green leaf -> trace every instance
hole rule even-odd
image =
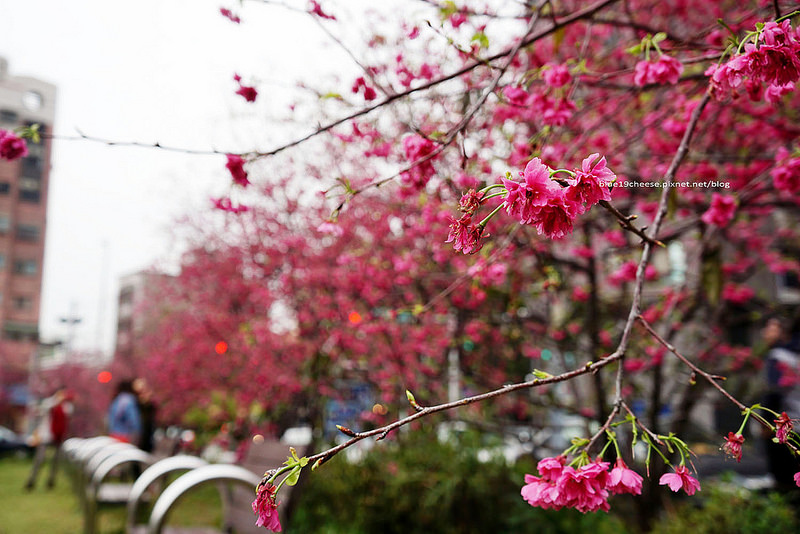
[[[489,48],[489,40],[487,35],[483,32],[477,32],[471,37],[471,42],[478,42],[482,48]]]
[[[553,378],[553,375],[544,371],[539,370],[534,368],[533,373],[534,377],[538,379],[548,379]]]
[[[291,471],[284,481],[284,485],[285,484],[289,486],[294,486],[298,482],[301,469],[302,468],[298,465]]]
[[[667,34],[663,32],[658,32],[652,39],[653,44],[654,43],[658,43],[665,40],[667,38]]]
[[[329,92],[324,94],[319,98],[324,99],[332,99],[343,100],[343,98],[341,94],[334,92]]]
[[[639,56],[642,52],[642,48],[641,43],[636,44],[636,45],[629,48],[625,50],[628,54]]]

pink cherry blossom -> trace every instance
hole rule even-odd
[[[607,489],[614,494],[626,494],[640,495],[642,490],[643,477],[630,468],[628,468],[623,459],[619,457],[609,475],[609,479]]]
[[[26,156],[28,152],[26,141],[10,131],[0,129],[0,158],[6,159],[12,161]]]
[[[723,446],[723,451],[730,456],[740,462],[742,455],[742,445],[744,441],[744,438],[741,434],[730,432],[725,439],[725,443]]]
[[[608,501],[609,493],[606,488],[609,476],[608,463],[599,461],[590,463],[581,467],[577,470],[569,466],[565,467],[556,484],[561,502],[563,506],[574,508],[583,513],[592,512],[600,510],[606,511],[610,509]]]
[[[318,2],[314,0],[310,0],[311,6],[309,13],[313,14],[321,18],[329,20],[336,20],[336,17],[324,12]]]
[[[790,433],[793,429],[793,425],[792,421],[786,413],[787,412],[782,412],[778,419],[775,419],[774,422],[776,426],[776,437],[781,444],[785,444]]]
[[[227,160],[226,167],[232,176],[234,183],[243,187],[247,187],[250,183],[247,172],[244,169],[245,160],[241,156],[233,154],[226,154]]]
[[[606,167],[606,158],[594,153],[583,160],[581,170],[577,171],[575,178],[569,180],[570,185],[565,192],[567,199],[577,204],[581,213],[601,200],[608,201],[612,199],[608,187],[616,179],[616,175]]]
[[[253,102],[256,100],[258,93],[254,87],[250,86],[240,85],[239,89],[235,93],[241,96],[248,102]]]
[[[578,205],[568,200],[561,190],[559,195],[554,195],[546,205],[539,208],[534,218],[530,221],[537,229],[538,235],[544,235],[551,239],[560,239],[572,233],[574,220],[578,212]]]
[[[542,72],[542,76],[546,84],[551,87],[557,88],[562,87],[571,81],[572,77],[567,66],[562,64],[548,64],[549,68],[545,68]]]
[[[696,491],[701,489],[699,482],[689,474],[689,472],[685,465],[680,465],[675,468],[675,473],[667,473],[661,476],[659,483],[661,485],[667,485],[674,493],[682,489],[690,496],[694,495]]]
[[[258,485],[256,498],[252,504],[252,508],[257,516],[256,526],[262,526],[274,532],[281,532],[282,528],[278,516],[276,498],[276,486],[267,482]]]
[[[733,196],[713,193],[712,198],[711,205],[707,211],[701,217],[702,221],[710,225],[714,225],[720,227],[726,227],[734,217],[737,205],[736,200]]]
[[[250,208],[248,206],[240,204],[234,206],[230,198],[225,197],[221,198],[211,198],[212,203],[215,209],[235,214],[239,214],[247,212]]]
[[[220,8],[220,13],[231,21],[237,24],[241,23],[241,18],[236,15],[229,9],[225,8]]]
[[[415,134],[408,136],[403,139],[403,148],[407,161],[412,164],[416,163],[412,168],[402,173],[401,178],[404,184],[411,186],[417,189],[422,189],[435,172],[430,155],[436,150],[437,146],[432,140]]]
[[[471,225],[471,216],[468,214],[464,214],[460,219],[450,218],[450,231],[446,243],[452,242],[455,250],[458,250],[465,254],[472,254],[479,251],[483,246],[481,240],[484,227],[479,225]]]
[[[651,61],[640,61],[635,65],[634,80],[634,84],[640,87],[650,84],[658,84],[663,85],[670,84],[675,85],[683,71],[683,64],[678,60],[666,55],[661,55],[655,62]]]
[[[793,194],[800,192],[800,157],[793,157],[785,147],[780,146],[775,154],[776,165],[771,172],[774,186],[778,190]]]
[[[800,472],[796,472],[798,473],[795,473],[794,478],[793,476],[795,482],[798,487],[800,487]]]
[[[525,170],[522,174],[524,182],[518,182],[504,178],[502,180],[508,192],[505,198],[506,211],[511,216],[516,218],[523,224],[530,224],[537,215],[540,208],[548,204],[552,199],[560,194],[560,186],[550,179],[550,169],[542,163],[539,158],[533,158],[526,166]]]
[[[464,194],[462,196],[459,203],[460,210],[465,213],[472,214],[482,205],[483,192],[477,192],[473,189],[470,189]]]

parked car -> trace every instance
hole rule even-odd
[[[20,453],[31,454],[33,451],[33,447],[27,443],[25,439],[6,427],[0,426],[0,456],[3,456],[16,453]]]

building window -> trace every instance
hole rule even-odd
[[[0,254],[0,270],[4,269],[5,265],[5,256],[2,254]]]
[[[10,231],[11,227],[11,223],[9,215],[0,214],[0,235],[6,234]]]
[[[39,227],[35,225],[25,224],[20,224],[17,226],[16,237],[17,239],[22,241],[35,242],[39,240],[40,232]]]
[[[10,183],[8,182],[0,182],[0,194],[8,194],[10,190]]]
[[[43,159],[38,156],[28,156],[23,158],[22,157],[21,170],[21,176],[28,178],[32,178],[39,181],[43,173]]]
[[[20,179],[19,188],[19,199],[26,202],[37,203],[40,201],[40,178],[23,177]]]
[[[36,324],[21,323],[15,322],[9,322],[4,325],[3,330],[3,338],[16,341],[25,341],[36,342],[38,339],[38,328]]]
[[[14,264],[14,273],[24,275],[33,275],[37,274],[37,262],[34,260],[16,260]]]
[[[18,296],[13,298],[13,306],[15,310],[22,311],[27,311],[31,310],[33,306],[33,302],[32,298],[24,296]]]
[[[19,117],[16,111],[5,109],[0,109],[0,123],[7,124],[7,125],[11,124],[15,124],[19,121]]]

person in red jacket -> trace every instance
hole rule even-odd
[[[71,403],[72,397],[71,393],[64,389],[59,389],[54,395],[43,400],[38,409],[40,420],[38,427],[34,434],[38,440],[34,462],[30,475],[24,488],[31,491],[35,485],[41,465],[45,461],[48,445],[54,448],[47,484],[47,488],[53,488],[62,452],[61,446],[66,438],[70,416],[72,409]]]

